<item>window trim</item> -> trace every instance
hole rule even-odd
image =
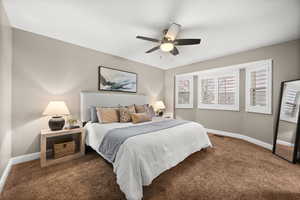
[[[262,60],[264,61],[259,61],[252,64],[256,66],[246,67],[245,72],[245,111],[248,112],[266,114],[272,115],[272,74],[272,60]],[[267,104],[265,107],[257,106],[252,106],[250,105],[251,93],[250,91],[251,87],[251,72],[258,71],[262,69],[266,69],[267,73],[267,92],[266,96],[267,100]]]
[[[224,69],[216,70],[217,69],[203,71],[198,73],[198,100],[197,98],[198,109],[222,110],[231,111],[240,111],[239,96],[240,98],[240,69],[238,68],[232,68],[228,69]],[[207,79],[212,78],[216,80],[221,77],[227,76],[231,75],[235,76],[236,80],[235,95],[235,103],[234,105],[214,104],[206,104],[200,103],[201,98],[202,100],[201,93],[201,79]],[[216,98],[218,102],[218,97],[219,91],[218,93],[217,91]],[[218,85],[216,82],[217,90],[218,91]]]
[[[194,94],[193,96],[194,90],[194,83],[193,79],[194,79],[193,75],[177,75],[175,81],[175,106],[176,110],[178,108],[193,108],[194,106]],[[178,104],[178,88],[177,81],[180,80],[189,80],[190,82],[190,89],[189,87],[190,91],[190,100],[189,104]]]

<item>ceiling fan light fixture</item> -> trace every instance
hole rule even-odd
[[[202,39],[176,39],[177,36],[180,31],[181,27],[181,25],[174,23],[167,29],[163,30],[163,37],[160,39],[151,38],[137,35],[136,38],[139,39],[157,43],[157,46],[153,47],[144,53],[151,53],[160,49],[161,51],[170,53],[171,54],[175,56],[179,55],[179,51],[177,47],[177,46],[196,45],[200,44],[201,40]]]
[[[166,42],[164,43],[163,43],[160,45],[160,49],[163,51],[168,52],[173,50],[174,48],[174,44],[170,42]]]

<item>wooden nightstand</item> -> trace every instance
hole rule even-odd
[[[157,121],[166,120],[173,119],[173,113],[166,113],[162,116],[156,116],[152,118],[152,121]]]
[[[84,155],[85,153],[85,129],[83,128],[78,128],[74,129],[65,129],[58,131],[45,130],[41,130],[41,156],[40,154],[41,167],[44,167],[55,164],[74,159],[78,158]],[[73,154],[58,158],[55,158],[54,153],[54,144],[60,143],[66,141],[74,141],[75,145],[75,151]]]
[[[174,117],[173,113],[164,113],[162,117],[166,119],[174,119]]]

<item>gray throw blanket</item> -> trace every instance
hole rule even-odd
[[[180,120],[175,120],[171,119],[173,120],[166,120],[140,125],[121,128],[116,128],[108,131],[106,135],[104,137],[99,147],[99,150],[103,155],[106,159],[108,159],[112,164],[114,161],[117,153],[121,145],[129,138],[135,136],[144,134],[161,130],[166,129],[184,124],[188,123],[190,121]]]

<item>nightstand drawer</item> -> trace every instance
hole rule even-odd
[[[55,159],[60,158],[65,156],[70,155],[75,153],[75,142],[73,139],[72,141],[60,143],[54,144],[54,157]]]

